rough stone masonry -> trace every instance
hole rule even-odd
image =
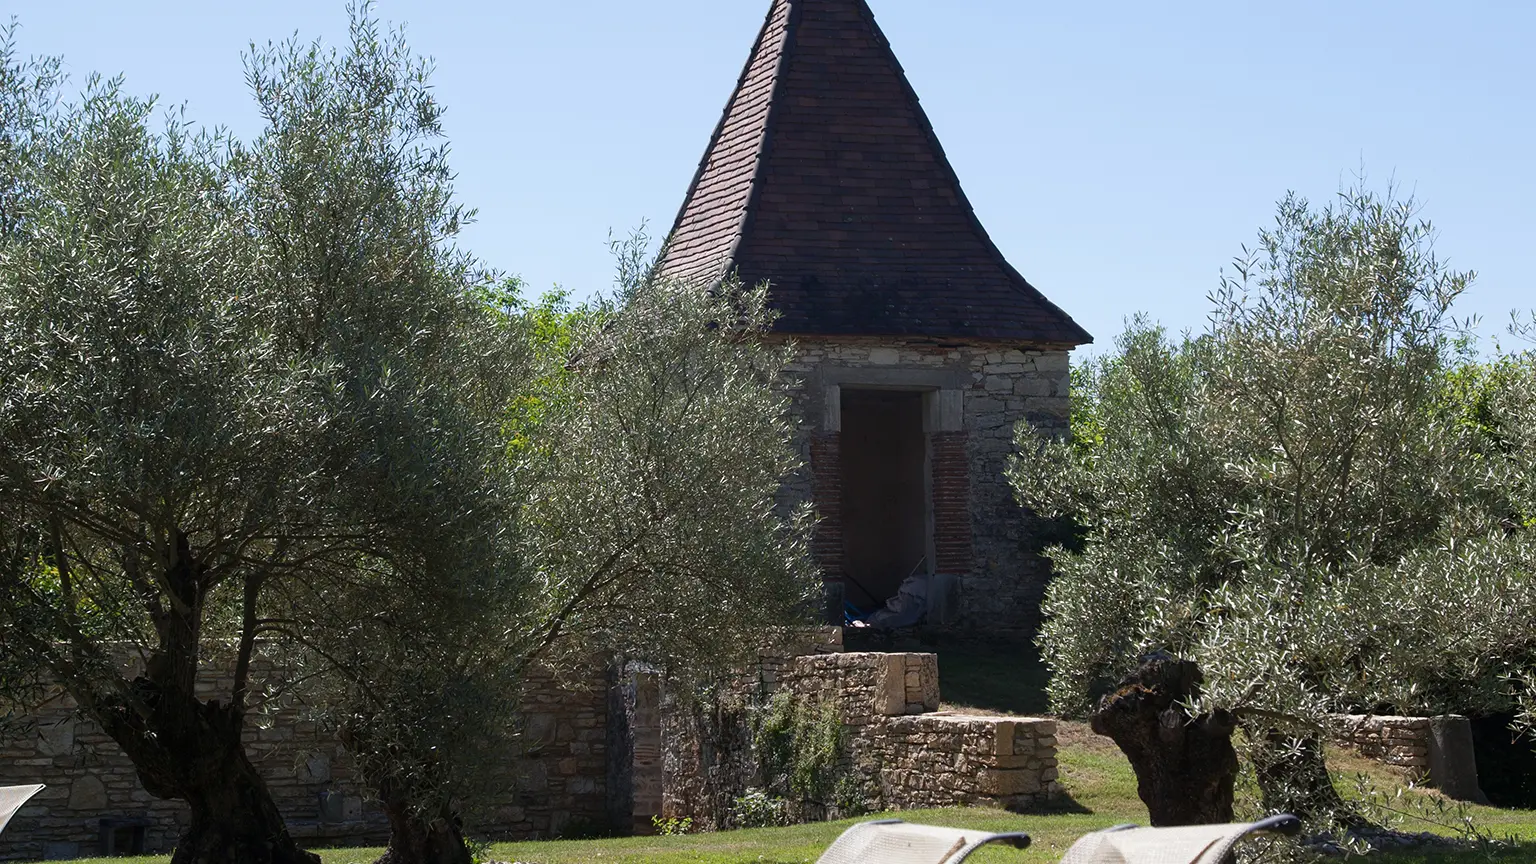
[[[168,852],[190,819],[183,802],[155,798],[142,788],[130,761],[97,725],[79,716],[69,696],[58,694],[30,712],[25,725],[0,737],[0,785],[43,783],[48,786],[20,810],[0,839],[0,859],[66,859],[92,855]],[[536,676],[523,692],[526,747],[506,757],[504,790],[477,833],[494,838],[549,838],[579,826],[597,827],[609,823],[606,676],[600,671],[571,681]],[[265,778],[289,828],[301,844],[316,846],[383,843],[388,827],[343,747],[292,705],[252,719],[243,737],[247,753]],[[211,675],[200,682],[200,696],[207,698],[229,687]]]
[[[1051,435],[1068,433],[1070,372],[1066,351],[1025,350],[1009,345],[955,345],[933,340],[839,339],[800,338],[786,375],[798,423],[797,444],[805,468],[784,486],[785,504],[815,501],[820,519],[814,541],[818,563],[827,579],[835,583],[841,573],[843,550],[840,464],[841,396],[844,387],[907,387],[924,391],[933,532],[933,568],[940,582],[929,623],[958,625],[988,633],[1026,635],[1033,632],[1050,569],[1040,554],[1040,522],[1018,506],[1004,474],[1017,422],[1024,421]]]
[[[756,673],[735,682],[733,693],[701,706],[661,702],[663,759],[643,769],[654,775],[650,788],[660,787],[662,814],[669,818],[689,818],[698,826],[731,827],[731,802],[762,781],[747,713],[779,691],[816,705],[835,705],[845,747],[839,772],[856,779],[857,812],[952,806],[987,806],[1019,811],[1038,809],[1059,795],[1056,722],[1050,719],[982,716],[941,711],[937,655],[917,653],[848,652],[765,658]],[[848,816],[833,807],[825,815]]]

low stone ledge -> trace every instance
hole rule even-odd
[[[1429,752],[1432,733],[1431,718],[1381,715],[1337,715],[1332,718],[1332,736],[1337,743],[1356,749],[1364,756],[1387,764],[1420,772],[1427,772],[1429,765]]]
[[[881,775],[883,806],[893,809],[909,809],[957,804],[990,805],[1012,810],[1025,810],[1040,806],[1059,793],[1055,721],[1031,718],[995,717],[944,712],[891,718],[883,724],[884,738],[871,744],[884,768]]]
[[[812,655],[793,658],[776,675],[776,684],[799,696],[836,701],[843,713],[845,724],[859,725],[875,718],[919,714],[937,710],[940,702],[937,656],[933,654],[907,653],[852,652],[848,653]]]
[[[1336,743],[1356,749],[1362,756],[1408,770],[1452,798],[1480,803],[1487,800],[1479,785],[1471,727],[1467,719],[1459,715],[1441,715],[1434,717],[1416,717],[1377,715],[1335,715],[1331,720],[1331,734]]]

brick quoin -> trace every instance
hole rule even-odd
[[[812,542],[812,552],[824,582],[841,584],[844,576],[843,524],[841,519],[842,485],[840,450],[840,432],[813,434],[810,443],[810,462],[813,484],[813,498],[818,519]]]
[[[931,466],[934,524],[935,572],[961,575],[968,573],[972,569],[973,553],[969,498],[970,491],[967,452],[967,432],[934,432],[931,437]]]

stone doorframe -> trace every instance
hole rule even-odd
[[[853,366],[825,362],[808,378],[809,405],[822,405],[822,415],[810,447],[813,494],[819,517],[812,548],[827,587],[829,619],[841,620],[844,556],[842,542],[841,407],[842,389],[888,389],[923,393],[924,430],[928,443],[925,469],[929,572],[955,579],[970,571],[972,560],[972,533],[969,496],[969,464],[964,416],[965,390],[971,385],[971,370],[962,367],[929,369]]]

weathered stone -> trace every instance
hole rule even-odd
[[[1022,769],[987,768],[981,771],[977,781],[977,788],[982,794],[990,796],[1009,796],[1040,791],[1042,778],[1039,772]]]
[[[113,742],[91,722],[73,715],[73,702],[55,698],[32,711],[32,731],[0,740],[0,760],[8,782],[48,784],[0,838],[0,860],[44,858],[47,848],[74,849],[71,858],[97,850],[99,818],[118,816],[146,819],[146,852],[168,852],[190,821],[182,802],[153,798],[140,785],[135,771]],[[492,802],[494,818],[480,825],[481,829],[507,838],[530,838],[545,829],[529,821],[528,812],[494,805],[521,805],[516,797],[537,795],[541,809],[565,812],[583,824],[604,825],[608,812],[606,800],[607,767],[603,740],[607,733],[606,683],[600,670],[582,680],[556,681],[536,672],[529,680],[523,704],[545,706],[534,713],[548,714],[551,733],[563,722],[574,731],[568,742],[554,742],[530,756],[509,755],[505,763],[507,802]],[[247,753],[268,781],[269,790],[296,835],[315,845],[379,844],[387,837],[387,824],[368,802],[370,796],[349,756],[296,708],[281,708],[246,734]],[[228,681],[211,668],[203,678],[202,693],[211,698],[227,691]],[[575,768],[570,782],[551,787],[547,777],[559,765]],[[257,675],[279,674],[260,661]]]
[[[76,719],[71,716],[65,716],[55,722],[42,725],[38,730],[39,738],[37,746],[37,753],[49,756],[68,756],[74,752]]]
[[[102,810],[107,809],[111,803],[103,780],[94,775],[87,775],[76,778],[71,784],[68,803],[69,810],[79,811]]]
[[[902,716],[867,716],[860,707],[878,702],[895,667],[891,658],[901,658],[903,690],[916,669],[920,683],[932,678],[933,704],[937,704],[937,659],[931,654],[886,655],[856,652],[835,658],[798,657],[779,667],[774,690],[783,689],[801,699],[833,700],[844,709],[843,720],[847,750],[845,770],[862,779],[864,807],[872,810],[984,804],[1018,810],[1042,805],[1058,793],[1054,752],[1054,721],[962,715],[928,711]],[[755,780],[755,765],[727,739],[714,738],[707,764],[700,743],[678,734],[674,715],[665,778],[667,816],[691,816],[699,825],[720,827],[731,800]],[[1014,755],[1022,740],[1036,755]],[[762,680],[745,676],[756,687]]]

